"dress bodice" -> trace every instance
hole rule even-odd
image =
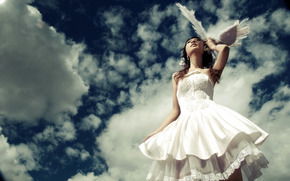
[[[211,100],[213,99],[213,95],[214,85],[210,78],[205,74],[198,70],[195,70],[185,75],[183,79],[179,81],[177,91],[177,96],[178,100],[181,110],[185,107],[188,111],[188,108],[193,109],[202,108],[207,105],[205,100]]]

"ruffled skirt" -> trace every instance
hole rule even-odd
[[[220,105],[215,104],[213,101],[207,100],[208,106],[197,108],[187,111],[183,111],[177,120],[168,125],[163,131],[151,137],[139,146],[143,154],[153,160],[154,160],[146,179],[152,181],[211,181],[226,180],[237,168],[241,168],[249,181],[253,180],[261,175],[260,168],[267,168],[268,161],[257,146],[264,142],[268,134],[256,125],[238,113]]]

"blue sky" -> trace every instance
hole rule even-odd
[[[290,178],[289,168],[290,162],[288,158],[290,147],[289,140],[290,124],[289,119],[290,109],[289,100],[290,96],[289,75],[290,60],[289,55],[290,12],[285,1],[213,0],[190,1],[120,0],[111,1],[79,0],[5,0],[0,7],[0,169],[3,176],[10,180],[39,180],[43,181],[54,180],[76,181],[81,180],[121,181],[144,180],[151,162],[139,152],[138,146],[145,136],[156,128],[163,120],[171,108],[171,88],[170,81],[172,73],[180,69],[179,62],[180,50],[187,39],[195,34],[189,23],[180,13],[175,3],[179,2],[196,11],[196,15],[207,31],[214,34],[238,20],[248,18],[251,31],[247,39],[242,40],[242,46],[231,48],[229,61],[224,71],[220,84],[215,87],[214,100],[246,116],[270,134],[268,140],[260,147],[270,162],[268,170],[264,170],[260,181],[286,180]]]

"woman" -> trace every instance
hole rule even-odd
[[[241,115],[223,106],[216,104],[212,101],[214,84],[218,82],[227,61],[229,53],[229,46],[222,44],[216,44],[211,38],[205,42],[196,36],[187,41],[183,49],[182,54],[184,69],[174,73],[172,77],[173,95],[173,108],[167,117],[158,129],[147,136],[139,147],[143,154],[153,160],[154,160],[146,180],[186,181],[189,180],[215,180],[242,181],[241,167],[249,181],[253,180],[261,175],[260,169],[267,167],[268,162],[261,151],[256,147],[264,142],[268,134],[256,125]],[[217,60],[213,66],[210,50],[218,52]]]

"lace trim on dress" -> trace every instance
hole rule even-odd
[[[191,175],[186,176],[181,179],[177,179],[172,177],[164,176],[163,180],[162,181],[215,181],[224,180],[228,179],[234,172],[236,168],[237,170],[241,165],[243,170],[244,170],[243,166],[250,166],[254,167],[254,169],[255,173],[245,173],[248,178],[249,181],[251,180],[252,181],[262,175],[260,171],[258,171],[262,168],[266,168],[268,163],[269,163],[261,151],[257,148],[253,148],[249,146],[247,146],[241,151],[237,157],[237,159],[222,173],[216,173],[204,174],[200,172],[195,170],[191,170]],[[153,179],[149,179],[152,177],[152,173],[149,173],[146,180],[151,181],[161,181],[160,179],[155,180]],[[247,168],[244,169],[248,170]]]

